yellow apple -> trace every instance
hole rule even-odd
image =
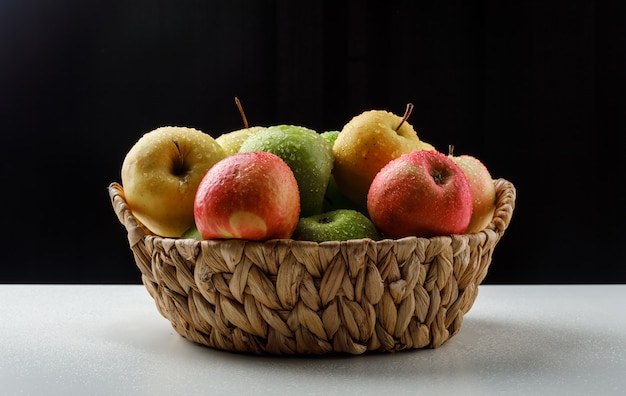
[[[193,128],[168,126],[158,128],[143,135],[128,152],[122,164],[121,177],[126,200],[134,216],[155,234],[166,237],[179,237],[194,224],[194,200],[199,183],[210,168],[220,160],[226,157],[224,150],[211,136]]]
[[[364,209],[367,205],[367,194],[372,181],[376,175],[387,163],[403,154],[425,149],[434,150],[433,146],[420,140],[414,128],[406,120],[410,112],[411,107],[407,107],[407,112],[403,118],[391,112],[380,110],[372,110],[366,111],[352,118],[342,129],[336,139],[333,146],[334,161],[333,176],[337,185],[342,193]]]
[[[223,148],[227,156],[230,156],[238,152],[243,142],[249,137],[260,130],[265,128],[261,126],[250,127],[241,102],[238,97],[235,97],[235,102],[243,121],[243,128],[222,134],[216,138],[217,143]]]
[[[474,233],[482,230],[491,222],[496,206],[496,195],[495,184],[489,171],[485,165],[477,158],[469,155],[454,156],[453,152],[454,146],[449,146],[449,156],[464,172],[469,182],[472,194],[473,206],[472,215],[466,233]]]
[[[227,156],[233,155],[238,152],[244,140],[258,131],[265,128],[261,126],[255,126],[253,127],[245,128],[241,129],[222,134],[215,139],[217,142],[224,150]]]

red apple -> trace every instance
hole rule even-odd
[[[428,150],[419,150],[401,156],[391,161],[381,169],[375,177],[369,189],[367,203],[368,211],[372,220],[379,230],[388,238],[400,238],[409,236],[428,237],[440,235],[459,234],[465,231],[470,221],[472,210],[472,197],[468,179],[462,170],[447,156],[440,152]]]
[[[496,194],[495,185],[489,170],[478,158],[468,155],[453,156],[453,146],[449,146],[449,155],[464,172],[469,182],[473,199],[472,217],[465,233],[473,233],[478,232],[485,228],[491,221],[496,207]]]
[[[194,212],[196,225],[203,239],[233,239],[265,240],[277,238],[289,238],[297,225],[300,212],[300,198],[298,186],[291,168],[277,155],[266,152],[249,152],[234,154],[220,161],[209,170],[201,181],[196,194],[194,205]]]

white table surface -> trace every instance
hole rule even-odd
[[[323,395],[379,395],[432,394],[471,395],[511,394],[528,395],[626,395],[626,285],[579,286],[481,286],[477,301],[466,316],[460,332],[438,349],[352,356],[292,357],[249,356],[215,350],[189,342],[175,333],[168,321],[159,315],[153,301],[143,286],[29,285],[0,285],[0,394],[5,395]]]

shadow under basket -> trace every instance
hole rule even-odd
[[[125,200],[122,186],[114,182],[109,187],[111,202],[119,220],[126,229],[129,243],[144,284],[162,316],[169,320],[177,333],[189,340],[216,349],[253,354],[276,355],[383,352],[439,347],[460,330],[464,314],[468,312],[477,297],[479,285],[487,274],[495,247],[510,223],[515,204],[516,191],[512,183],[504,179],[495,180],[497,205],[492,222],[479,233],[425,238],[409,237],[400,239],[375,241],[368,239],[319,243],[286,239],[261,242],[238,240],[219,240],[201,241],[160,237],[152,234],[134,217]]]

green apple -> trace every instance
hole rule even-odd
[[[357,205],[343,193],[340,190],[337,185],[333,175],[331,174],[324,198],[324,212],[328,212],[339,209],[351,209],[360,211],[367,215],[367,211]],[[334,143],[340,132],[338,131],[326,131],[321,133],[321,136],[325,138],[331,147],[335,144]]]
[[[291,239],[319,242],[328,241],[342,241],[356,239],[369,238],[375,240],[381,239],[381,236],[370,219],[361,212],[349,209],[340,209],[328,212],[307,217],[300,218]]]
[[[241,145],[248,137],[261,130],[265,128],[261,126],[255,126],[253,127],[245,128],[225,133],[221,135],[216,138],[217,143],[223,148],[227,156],[229,156],[238,152]]]
[[[212,166],[226,156],[223,150],[213,137],[196,129],[183,127],[168,126],[155,129],[143,135],[128,152],[123,162],[121,170],[121,178],[126,200],[134,216],[153,233],[165,237],[179,237],[194,224],[194,201],[197,188],[205,174]]]
[[[320,134],[323,138],[325,138],[329,145],[332,147],[338,136],[340,132],[341,131],[334,130],[330,131],[325,131]]]
[[[408,106],[404,117],[382,110],[374,110],[366,111],[354,117],[344,126],[333,145],[334,163],[333,175],[340,190],[353,201],[365,209],[367,203],[367,194],[372,181],[376,175],[387,163],[403,154],[425,149],[434,150],[433,146],[420,140],[414,128],[406,121],[413,106]]]
[[[181,239],[188,239],[203,240],[203,239],[196,225],[195,224],[192,226],[186,231],[182,234]]]
[[[248,152],[263,151],[272,153],[283,159],[292,170],[297,181],[300,193],[301,217],[305,217],[323,212],[324,197],[329,181],[333,165],[333,158],[332,149],[324,137],[315,131],[302,126],[288,125],[276,125],[258,131],[244,141],[240,148],[239,153]]]
[[[338,187],[334,178],[331,176],[325,193],[324,200],[323,211],[327,212],[340,209],[349,209],[356,210],[362,213],[367,215],[367,210],[361,207],[354,202],[343,193]]]

